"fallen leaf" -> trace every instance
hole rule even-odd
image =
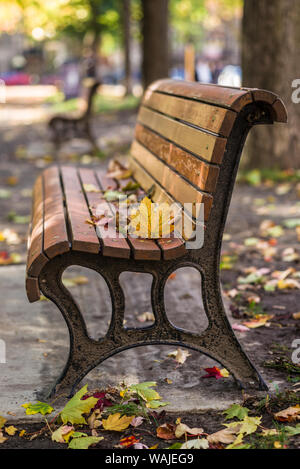
[[[103,192],[98,188],[100,187],[98,187],[93,184],[83,184],[83,189],[84,187],[85,192],[90,193],[90,192],[94,193],[96,193]]]
[[[250,321],[243,322],[243,324],[247,327],[251,329],[253,329],[265,326],[269,320],[270,321],[274,316],[272,315],[266,315],[258,319],[254,319]]]
[[[90,394],[87,395],[82,397],[82,400],[84,400],[90,397],[93,397],[98,400],[92,411],[98,410],[102,411],[104,408],[105,407],[109,407],[113,405],[111,401],[106,398],[106,393],[104,392],[94,392],[94,393],[90,395]]]
[[[166,237],[174,231],[174,217],[173,210],[167,202],[159,204],[158,203],[154,203],[147,197],[145,197],[140,203],[137,209],[131,212],[129,216],[130,220],[128,227],[129,232],[140,238],[158,239],[159,238]]]
[[[60,443],[68,443],[69,440],[74,433],[75,430],[73,426],[66,425],[62,425],[64,426],[61,426],[51,434],[52,441]]]
[[[236,431],[230,428],[226,428],[210,435],[208,435],[207,439],[209,443],[214,444],[219,444],[219,443],[228,445],[234,442],[236,438]]]
[[[134,417],[131,422],[131,426],[136,427],[140,426],[143,423],[144,419],[143,417],[139,416],[135,417]]]
[[[69,444],[68,448],[73,449],[79,449],[83,450],[84,449],[88,449],[90,446],[95,444],[104,439],[104,437],[100,437],[86,436],[88,437],[73,438]]]
[[[89,413],[96,404],[97,403],[97,399],[93,397],[89,397],[88,399],[81,400],[82,397],[87,394],[87,384],[82,389],[77,392],[68,402],[60,413],[60,416],[64,424],[70,423],[73,424],[85,424],[87,423],[83,415]]]
[[[278,435],[278,430],[276,429],[265,429],[262,431],[262,435],[265,437],[269,436],[273,436]]]
[[[256,431],[258,426],[260,425],[262,417],[253,417],[245,416],[243,420],[240,422],[235,422],[228,424],[224,424],[226,427],[236,431],[237,434],[244,434],[249,435],[255,432]]]
[[[156,433],[157,433],[157,437],[163,439],[167,440],[171,440],[176,439],[175,432],[176,427],[174,424],[170,424],[166,423],[158,427]]]
[[[7,421],[8,420],[0,415],[0,430],[2,428]]]
[[[137,317],[138,321],[143,323],[149,321],[153,322],[155,319],[155,317],[153,313],[149,312],[145,312]]]
[[[233,330],[235,330],[241,332],[249,332],[249,328],[241,324],[233,324],[232,326]]]
[[[89,279],[85,276],[75,276],[77,277],[67,278],[63,278],[63,283],[65,287],[70,288],[68,287],[73,287],[79,285],[84,285],[89,283]]]
[[[285,432],[286,432],[291,436],[295,436],[300,434],[300,424],[298,424],[294,427],[289,426],[285,426]]]
[[[18,431],[17,428],[11,425],[12,426],[6,427],[5,426],[5,431],[8,435],[13,436],[14,436],[17,431]]]
[[[3,436],[3,432],[1,430],[0,433],[0,444],[4,443],[8,438]]]
[[[206,368],[203,370],[207,372],[208,373],[200,378],[211,378],[220,379],[224,376],[221,374],[221,370],[217,367],[216,366],[212,368]]]
[[[220,373],[222,377],[227,378],[230,376],[230,375],[229,371],[225,368],[224,368],[220,370]]]
[[[159,396],[158,392],[151,388],[156,386],[158,384],[155,382],[144,382],[142,383],[131,385],[129,389],[132,391],[136,392],[141,398],[147,402],[160,399],[160,394]]]
[[[277,284],[277,285],[280,290],[289,289],[300,289],[300,283],[297,281],[293,279],[288,279],[284,280],[279,280]]]
[[[300,407],[290,407],[286,409],[275,414],[274,413],[274,417],[277,421],[284,422],[290,422],[298,420],[300,420]]]
[[[185,363],[186,359],[191,355],[188,350],[179,348],[179,349],[168,354],[168,356],[174,358],[177,363],[181,364]]]
[[[225,421],[226,420],[228,420],[236,418],[239,420],[244,420],[244,418],[248,415],[249,409],[245,407],[243,407],[238,404],[233,404],[233,405],[222,413],[226,415]]]
[[[198,436],[203,434],[204,432],[205,431],[201,428],[191,428],[186,425],[182,423],[179,423],[176,427],[175,431],[175,435],[178,439],[182,437],[182,436],[186,434],[187,435]]]
[[[205,450],[209,448],[209,443],[207,439],[195,439],[193,440],[189,440],[182,444],[180,449],[200,449]]]
[[[43,414],[41,415],[51,414],[54,409],[49,405],[49,404],[38,401],[37,403],[33,404],[29,402],[22,405],[22,407],[26,409],[26,414],[29,415],[34,415],[38,413]]]
[[[102,420],[102,424],[104,429],[106,430],[117,431],[122,431],[129,427],[130,424],[134,417],[135,416],[129,416],[123,415],[122,417],[120,413],[115,413],[117,414],[110,414],[108,418]]]
[[[131,447],[136,444],[139,443],[140,440],[138,439],[134,436],[130,436],[128,437],[122,438],[119,443],[123,448],[127,448]]]
[[[20,179],[16,176],[11,176],[6,179],[6,184],[11,185],[9,186],[14,186],[18,184],[19,180]]]

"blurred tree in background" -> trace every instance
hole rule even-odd
[[[289,115],[289,125],[275,126],[266,126],[255,128],[249,138],[247,147],[248,161],[248,166],[254,168],[277,168],[282,169],[299,168],[300,128],[300,104],[292,103],[292,82],[299,77],[300,49],[300,0],[245,0],[243,27],[243,85],[267,89],[279,95],[284,101],[287,107]]]
[[[143,84],[145,88],[154,80],[168,76],[169,68],[169,56],[168,33],[168,0],[142,0],[143,14],[142,26],[143,44],[143,59],[142,68]]]

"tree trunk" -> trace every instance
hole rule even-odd
[[[299,78],[300,46],[300,0],[245,0],[244,9],[242,54],[243,58],[243,86],[262,88],[272,91],[280,96],[287,107],[289,116],[289,123],[258,127],[253,130],[247,143],[246,151],[247,155],[246,164],[247,168],[277,168],[282,169],[299,168],[300,130],[300,104],[293,103],[292,98],[293,89],[292,84],[295,79]]]
[[[132,80],[131,73],[132,75],[131,64],[130,50],[131,40],[131,0],[123,0],[123,29],[124,51],[124,59],[125,77],[125,81],[126,95],[132,94]]]
[[[143,34],[143,62],[142,66],[143,82],[145,89],[149,84],[158,79],[167,77],[169,69],[168,31],[168,0],[142,0],[143,14],[142,32]]]

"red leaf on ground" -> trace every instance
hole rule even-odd
[[[219,379],[223,378],[222,373],[221,375],[221,370],[217,367],[216,366],[212,368],[208,368],[204,369],[207,373],[206,375],[202,376],[202,378],[212,378]]]
[[[131,436],[123,438],[120,441],[120,445],[125,448],[128,448],[134,445],[135,444],[139,443],[140,440],[138,439],[134,436]]]
[[[98,399],[98,401],[92,411],[94,411],[98,409],[101,411],[102,411],[104,407],[109,407],[113,405],[111,401],[106,398],[106,393],[104,392],[96,392],[91,395],[87,394],[82,397],[82,400],[85,400],[90,397],[94,397],[94,398]]]

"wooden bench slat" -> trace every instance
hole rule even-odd
[[[65,195],[67,213],[69,224],[69,229],[71,234],[72,250],[88,252],[94,253],[98,253],[100,249],[99,239],[98,238],[94,227],[85,221],[90,218],[90,214],[82,189],[78,176],[76,168],[72,167],[62,167],[61,172]]]
[[[171,141],[192,152],[208,162],[220,164],[222,160],[227,141],[225,138],[218,137],[172,119],[142,106],[140,109],[138,116],[138,122],[148,127]]]
[[[131,247],[133,254],[134,259],[139,260],[161,260],[161,251],[157,244],[152,240],[145,240],[137,238],[131,237],[133,236],[128,235],[127,240]],[[105,191],[107,187],[111,187],[115,191],[118,187],[116,181],[107,177],[102,173],[98,171],[97,173],[101,186]]]
[[[44,266],[48,261],[47,256],[43,252],[43,234],[44,212],[43,189],[43,185],[42,174],[37,179],[33,191],[32,225],[32,230],[30,236],[30,247],[28,252],[27,263],[27,269],[29,276],[33,277],[37,277]]]
[[[177,202],[154,180],[150,174],[146,172],[144,168],[132,157],[130,157],[129,162],[130,170],[132,171],[134,179],[138,182],[145,191],[146,192],[150,190],[152,186],[155,186],[155,190],[152,196],[152,200],[157,203],[161,204],[166,202],[170,205],[177,204],[179,209],[182,206]],[[195,228],[195,224],[192,219],[186,214],[184,214],[185,234],[186,239],[190,239],[193,235]],[[181,225],[182,221],[179,221],[180,225],[179,227],[177,226],[178,231],[182,233],[182,226]],[[175,227],[176,229],[176,222]]]
[[[155,241],[161,250],[162,252],[162,258],[166,260],[169,259],[174,259],[180,257],[186,253],[185,244],[184,240],[181,238],[175,238],[172,233],[171,238],[157,239]],[[119,183],[121,187],[125,187],[130,180],[121,180]],[[169,198],[168,200],[163,200],[171,205],[175,202]],[[153,185],[154,181],[152,181],[148,189]],[[148,195],[144,189],[144,196]],[[142,188],[139,190],[142,191]],[[154,201],[153,196],[152,199]]]
[[[182,120],[225,137],[229,136],[237,116],[237,113],[228,109],[200,102],[190,100],[147,90],[144,95],[143,102],[144,105],[152,109],[160,112],[168,116]]]
[[[100,234],[101,251],[104,256],[129,259],[130,258],[131,250],[125,238],[114,232],[109,225],[107,229],[103,226],[97,226],[96,232]],[[105,200],[102,193],[85,191],[91,213],[95,216],[97,215],[97,207],[100,203],[103,208],[109,212],[110,212],[110,208],[108,204]],[[99,188],[98,181],[93,171],[89,169],[80,168],[79,171],[80,177],[83,185],[87,184],[91,184],[97,188]]]
[[[188,179],[202,190],[213,193],[216,187],[219,174],[219,168],[216,166],[210,165],[200,160],[192,154],[185,151],[141,125],[137,124],[135,132],[136,139],[143,145],[177,171]]]
[[[206,84],[196,84],[193,82],[185,82],[167,79],[154,82],[150,87],[151,90],[193,99],[219,106],[228,108],[238,112],[245,106],[253,101],[251,93],[249,90],[241,88],[237,88]]]
[[[193,203],[192,216],[197,218],[199,214],[199,208],[195,205],[204,203],[204,217],[206,222],[208,220],[212,206],[213,198],[210,194],[200,192],[194,187],[187,182],[163,163],[145,148],[136,141],[134,141],[131,148],[131,153],[138,162],[165,188],[180,204]]]
[[[38,301],[40,298],[40,296],[39,281],[37,277],[33,278],[34,277],[28,277],[27,275],[25,284],[26,289],[26,293],[29,301],[31,303]]]
[[[65,219],[62,188],[61,185],[59,171],[57,167],[50,167],[43,172],[44,186],[44,208],[45,212],[44,221],[44,250],[47,256],[51,258],[69,251],[70,247]]]

